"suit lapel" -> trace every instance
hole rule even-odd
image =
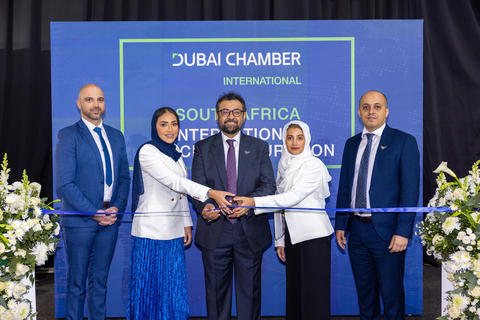
[[[89,143],[96,158],[101,172],[103,172],[103,164],[99,149],[94,139],[93,138],[91,133],[88,128],[83,121],[84,120],[81,120],[77,122],[78,125],[80,130],[79,131],[85,138]]]
[[[225,155],[223,143],[221,135],[221,133],[219,133],[218,135],[217,133],[215,140],[214,140],[212,145],[211,156],[212,156],[217,168],[220,179],[224,189],[225,191],[227,188],[226,167],[225,166]]]
[[[240,185],[243,180],[243,179],[247,173],[248,166],[250,160],[251,152],[249,149],[250,145],[250,141],[248,136],[243,134],[244,133],[240,133],[241,135],[239,150],[238,162],[237,183],[237,189],[238,191]]]
[[[377,170],[376,170],[380,165],[384,157],[388,150],[387,146],[391,145],[392,140],[394,136],[394,132],[389,126],[385,126],[385,128],[382,134],[381,138],[376,154],[373,169],[371,181],[373,181],[375,177]]]
[[[349,179],[349,183],[350,189],[353,187],[353,183],[355,172],[356,160],[359,147],[361,140],[361,133],[355,136],[353,141],[352,148],[350,155],[349,160],[350,163],[348,164],[347,169],[350,170],[350,174],[348,175]]]

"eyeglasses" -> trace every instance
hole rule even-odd
[[[230,110],[226,109],[222,109],[224,110],[219,110],[218,113],[224,117],[228,117],[232,112],[234,116],[237,117],[241,116],[244,111],[239,109]]]

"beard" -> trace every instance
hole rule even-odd
[[[224,124],[220,126],[221,131],[227,134],[234,134],[238,133],[243,125],[243,123],[242,121],[239,125],[239,121],[236,119],[232,119],[234,120],[228,120],[223,123]]]
[[[88,110],[85,110],[83,113],[86,117],[92,120],[100,120],[105,112],[105,110],[104,110],[97,114],[95,114],[92,112]],[[96,110],[98,110],[97,108]]]

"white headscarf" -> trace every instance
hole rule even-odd
[[[324,173],[325,177],[324,181],[327,185],[326,188],[320,188],[328,191],[328,183],[331,179],[331,178],[323,162],[314,156],[311,150],[311,136],[309,126],[301,121],[296,120],[288,122],[284,127],[282,133],[283,145],[281,158],[278,165],[277,184],[277,189],[279,193],[282,193],[290,188],[293,183],[292,175],[296,173],[306,162],[313,161],[319,162],[324,169]],[[305,143],[303,151],[297,155],[292,155],[288,150],[286,144],[286,137],[289,126],[293,124],[296,124],[300,126],[303,132]],[[320,195],[325,198],[329,196],[329,191],[328,194]]]

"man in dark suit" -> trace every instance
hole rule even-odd
[[[233,273],[235,273],[235,279],[237,314],[239,320],[251,320],[260,319],[261,301],[261,269],[263,250],[272,240],[267,214],[255,215],[253,210],[247,208],[223,209],[222,214],[217,210],[211,211],[219,206],[211,200],[203,202],[193,201],[200,213],[197,224],[195,240],[202,248],[202,256],[204,264],[208,319],[231,319],[232,281]],[[216,105],[217,121],[221,132],[196,143],[192,167],[192,180],[216,190],[225,190],[240,196],[254,197],[274,194],[276,190],[272,166],[269,156],[268,143],[241,133],[246,117],[246,107],[244,99],[233,91],[219,97]]]
[[[370,91],[361,96],[358,113],[364,125],[364,131],[347,140],[344,150],[337,201],[337,208],[374,208],[397,207],[416,207],[419,195],[419,180],[420,176],[419,153],[415,138],[407,133],[391,128],[385,124],[389,112],[386,96],[377,91]],[[405,250],[412,235],[415,213],[366,213],[352,212],[349,214],[337,212],[335,226],[337,243],[341,248],[346,249],[346,235],[348,231],[348,250],[357,290],[361,319],[380,319],[381,312],[380,301],[380,293],[384,304],[384,320],[405,319],[405,298],[403,284],[405,257]]]
[[[82,118],[76,123],[59,131],[55,154],[56,191],[62,202],[62,210],[97,213],[93,215],[62,215],[60,219],[65,245],[68,269],[67,273],[66,302],[66,319],[83,320],[87,278],[88,280],[88,297],[89,319],[106,319],[106,288],[108,273],[115,249],[120,219],[116,214],[125,210],[128,198],[130,178],[124,138],[121,132],[102,123],[102,116],[105,111],[105,101],[103,91],[95,85],[90,84],[81,88],[77,102]]]

